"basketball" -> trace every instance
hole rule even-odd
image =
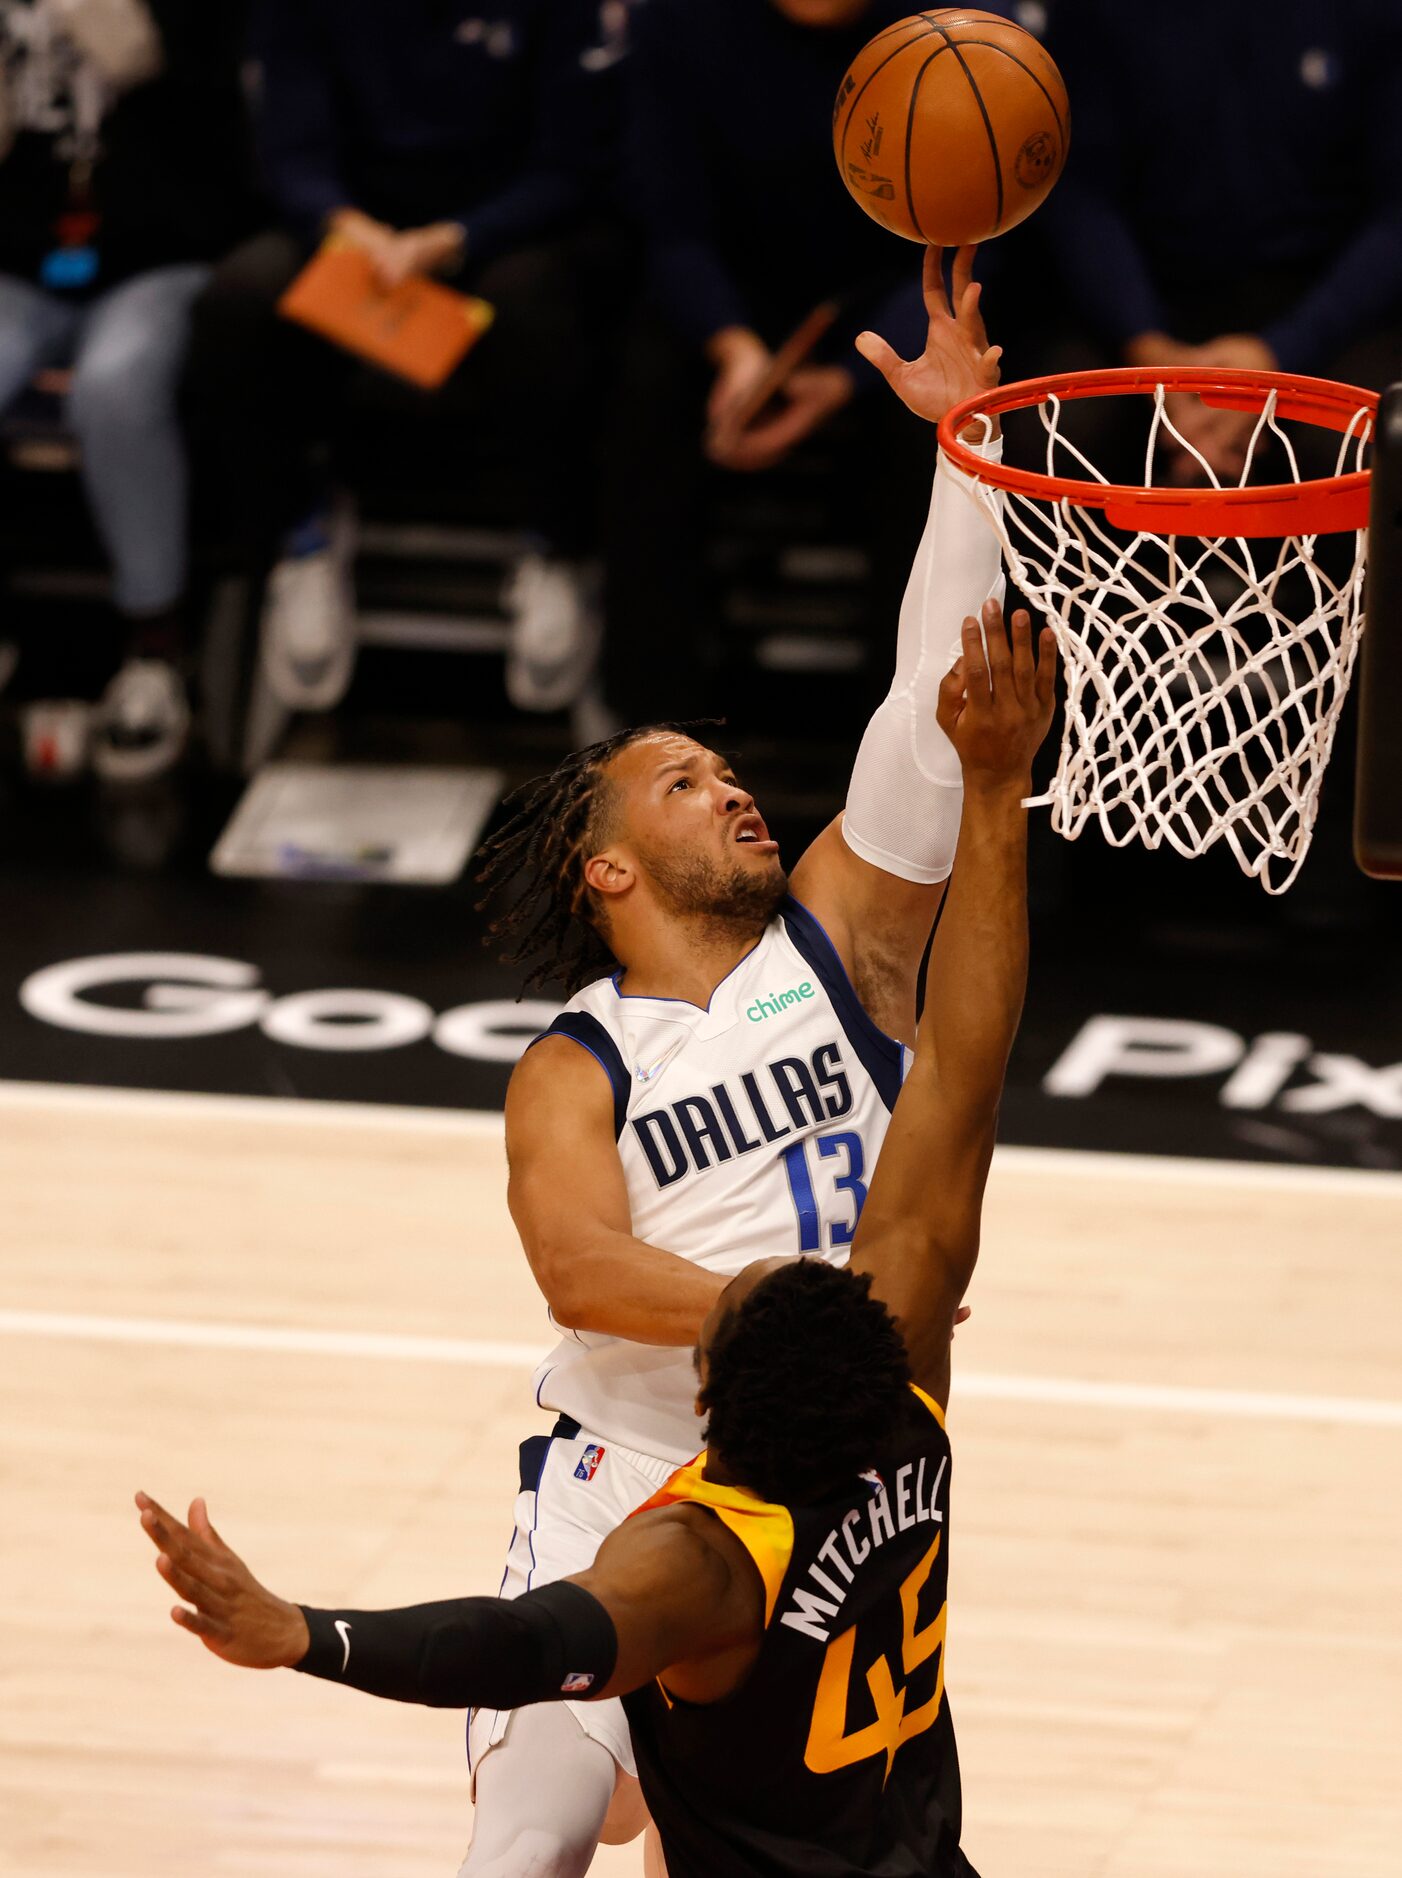
[[[912,241],[950,246],[987,240],[1019,224],[1042,204],[1062,171],[1069,144],[1070,117],[1066,89],[1055,62],[1032,34],[993,13],[947,8],[914,15],[877,34],[860,52],[841,82],[834,109],[834,149],[841,176],[856,202],[883,227]]]

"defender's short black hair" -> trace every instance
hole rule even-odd
[[[770,1272],[721,1323],[709,1347],[702,1405],[709,1415],[707,1441],[743,1485],[766,1500],[782,1504],[809,1504],[841,1488],[873,1464],[908,1400],[911,1375],[905,1343],[888,1309],[870,1294],[870,1277],[805,1257]]]

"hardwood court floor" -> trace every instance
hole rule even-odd
[[[495,1588],[510,1524],[516,1442],[542,1425],[526,1390],[526,1348],[542,1345],[540,1307],[508,1226],[499,1130],[490,1118],[86,1092],[0,1085],[0,1693],[0,1871],[36,1878],[196,1871],[291,1878],[452,1878],[469,1825],[459,1716],[372,1703],[326,1685],[226,1669],[173,1627],[129,1500],[138,1485],[179,1506],[203,1490],[225,1535],[276,1589],[312,1602],[372,1605]],[[967,1850],[988,1878],[1377,1878],[1397,1873],[1402,1808],[1402,1180],[1007,1152],[995,1167],[972,1322],[958,1337],[949,1681],[965,1767]],[[641,1869],[636,1847],[600,1853],[603,1878]]]

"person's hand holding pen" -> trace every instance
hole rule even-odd
[[[810,354],[838,316],[839,305],[828,300],[816,307],[773,355],[760,337],[749,329],[733,327],[714,336],[706,351],[718,370],[707,410],[706,454],[717,466],[741,472],[769,469],[852,397],[856,385],[851,373],[839,365],[810,365]]]

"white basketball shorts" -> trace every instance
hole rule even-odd
[[[515,1510],[515,1526],[498,1595],[507,1599],[579,1572],[591,1565],[604,1538],[673,1476],[675,1463],[615,1445],[581,1429],[571,1418],[561,1416],[551,1434],[530,1437],[520,1447],[520,1487]],[[601,1743],[628,1774],[637,1775],[628,1726],[620,1700],[567,1703],[586,1736]],[[469,1715],[467,1733],[469,1767],[475,1772],[485,1754],[502,1740],[511,1712],[480,1708]]]

